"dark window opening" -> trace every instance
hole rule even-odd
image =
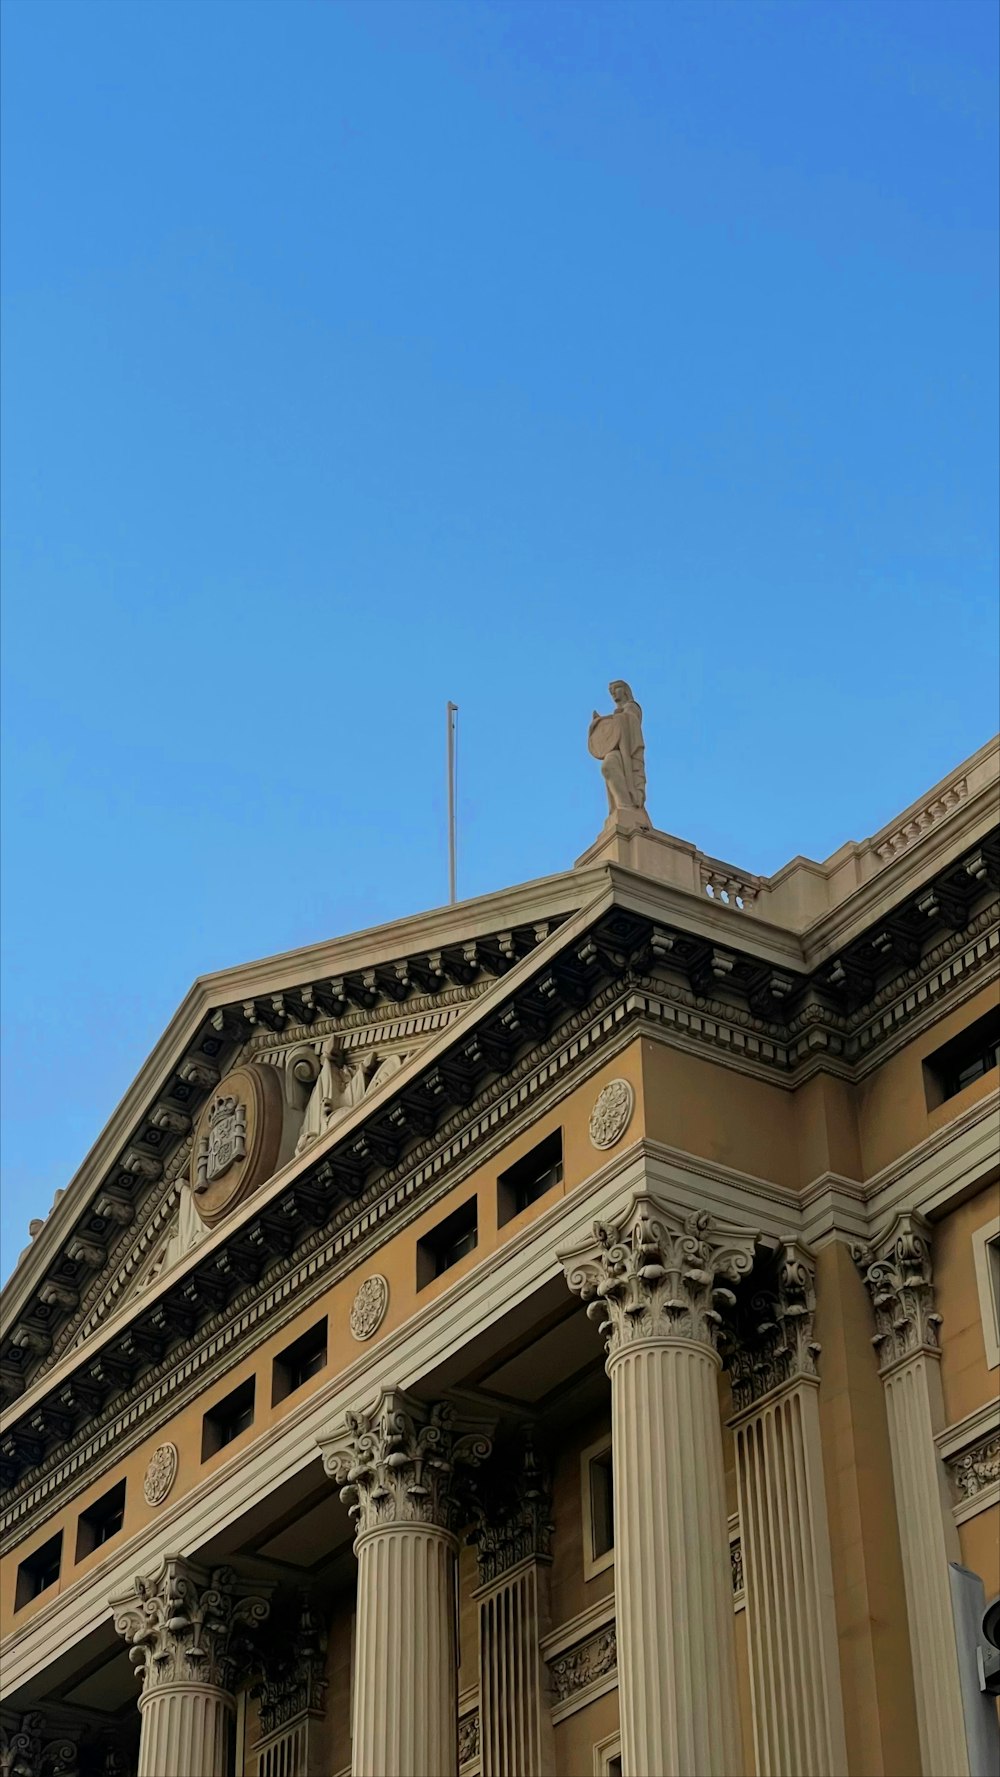
[[[969,1085],[1000,1065],[1000,1008],[993,1008],[924,1060],[925,1089],[929,1109],[955,1096]]]
[[[596,1559],[605,1554],[614,1547],[614,1497],[612,1452],[609,1448],[591,1459],[589,1464],[590,1484],[592,1556]]]
[[[621,1755],[614,1755],[609,1760],[607,1766],[607,1777],[622,1777],[622,1760]]]
[[[316,1375],[326,1366],[328,1351],[328,1323],[325,1317],[299,1337],[274,1359],[272,1375],[272,1405],[284,1399]]]
[[[78,1523],[76,1554],[77,1561],[108,1541],[122,1529],[124,1522],[126,1483],[123,1479],[81,1514]]]
[[[476,1247],[478,1238],[477,1197],[472,1197],[441,1222],[417,1243],[417,1290],[422,1288],[456,1264]]]
[[[498,1225],[502,1226],[515,1215],[537,1200],[563,1178],[562,1129],[557,1129],[498,1177]]]
[[[251,1377],[204,1415],[202,1447],[202,1461],[226,1446],[248,1429],[254,1422],[255,1380]]]
[[[60,1576],[63,1533],[59,1532],[23,1561],[18,1566],[15,1596],[15,1610],[19,1609],[58,1582]]]

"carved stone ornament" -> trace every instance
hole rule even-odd
[[[356,1535],[386,1524],[431,1524],[453,1531],[468,1513],[468,1506],[456,1494],[457,1470],[476,1467],[490,1455],[492,1422],[457,1423],[455,1410],[449,1403],[426,1404],[397,1389],[384,1389],[376,1405],[369,1411],[346,1413],[343,1434],[330,1440],[320,1440],[325,1471],[341,1484],[340,1496],[355,1521]]]
[[[738,1537],[730,1541],[730,1554],[732,1589],[735,1597],[744,1591],[745,1583],[742,1544]]]
[[[0,1723],[0,1777],[78,1777],[78,1747],[64,1732],[47,1731],[43,1713],[34,1710]]]
[[[511,1463],[494,1476],[487,1471],[487,1485],[475,1489],[476,1521],[468,1540],[477,1547],[479,1581],[481,1585],[490,1584],[520,1562],[529,1558],[544,1561],[551,1560],[551,1539],[553,1530],[551,1493],[548,1475],[539,1460],[530,1437],[526,1436],[517,1461]]]
[[[645,805],[646,785],[641,708],[635,700],[629,685],[623,681],[612,681],[607,687],[615,705],[612,714],[603,716],[594,710],[588,733],[588,750],[600,763],[608,800],[608,825],[616,824],[630,831],[647,829],[652,825]]]
[[[156,1447],[149,1459],[143,1481],[143,1491],[146,1502],[152,1506],[158,1506],[164,1502],[172,1487],[178,1471],[179,1455],[177,1447],[172,1443],[165,1443]]]
[[[129,1644],[129,1658],[147,1691],[169,1684],[204,1684],[230,1692],[252,1629],[268,1617],[270,1588],[239,1580],[231,1568],[219,1567],[210,1572],[180,1557],[164,1557],[152,1575],[136,1577],[131,1592],[111,1599],[115,1628]]]
[[[458,1761],[460,1766],[467,1764],[478,1758],[480,1750],[480,1723],[479,1712],[477,1708],[460,1717],[458,1725]]]
[[[324,1714],[328,1687],[326,1676],[327,1635],[308,1598],[303,1595],[293,1637],[264,1655],[261,1680],[252,1688],[251,1695],[259,1701],[260,1734],[268,1737],[298,1716]]]
[[[877,1329],[873,1339],[882,1372],[921,1351],[938,1352],[941,1317],[934,1309],[929,1223],[918,1212],[900,1212],[885,1233],[868,1246],[852,1249],[872,1301]]]
[[[240,1202],[272,1175],[277,1165],[284,1124],[283,1088],[279,1071],[272,1066],[244,1064],[230,1071],[203,1109],[194,1132],[192,1194],[193,1205],[204,1224],[213,1227]]]
[[[559,1254],[569,1288],[586,1302],[588,1315],[597,1320],[611,1357],[624,1346],[636,1340],[659,1337],[682,1338],[715,1347],[722,1328],[722,1308],[731,1309],[736,1299],[726,1285],[747,1276],[753,1265],[757,1232],[746,1226],[714,1219],[705,1212],[675,1212],[647,1194],[636,1194],[626,1217],[618,1224],[594,1222],[592,1239]]]
[[[763,1283],[737,1311],[723,1337],[726,1364],[730,1377],[734,1407],[738,1413],[752,1406],[775,1389],[797,1378],[815,1378],[820,1347],[812,1338],[815,1308],[815,1268],[811,1253],[799,1243],[789,1242],[781,1246]]]
[[[600,1631],[578,1646],[552,1661],[549,1669],[554,1701],[561,1704],[599,1679],[615,1671],[617,1667],[617,1646],[616,1629],[613,1624]]]
[[[634,1105],[634,1089],[627,1080],[619,1078],[608,1083],[599,1093],[591,1114],[589,1125],[589,1133],[592,1144],[599,1149],[607,1149],[615,1145],[621,1138],[628,1126],[632,1116]]]
[[[1000,1436],[995,1433],[981,1439],[969,1449],[954,1457],[948,1459],[947,1466],[963,1501],[974,1499],[983,1490],[1000,1482]]]
[[[389,1286],[385,1277],[380,1274],[373,1274],[365,1279],[358,1288],[350,1313],[349,1325],[352,1336],[359,1341],[367,1340],[376,1332],[384,1319],[388,1308],[389,1296]]]

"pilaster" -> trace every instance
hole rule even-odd
[[[817,1374],[819,1347],[814,1340],[815,1272],[812,1254],[798,1243],[785,1243],[772,1258],[760,1282],[735,1318],[727,1362],[737,1411],[731,1422],[734,1437],[747,1620],[756,1769],[770,1777],[845,1777],[847,1762],[829,1530],[822,1463]]]
[[[876,1329],[873,1339],[884,1387],[914,1675],[919,1736],[924,1771],[966,1777],[969,1769],[950,1590],[949,1562],[960,1560],[957,1533],[951,1512],[947,1478],[933,1439],[945,1426],[939,1359],[939,1314],[935,1311],[929,1223],[916,1212],[904,1212],[870,1245],[854,1252],[872,1303]]]
[[[616,1600],[623,1774],[628,1777],[729,1777],[741,1767],[730,1562],[717,1386],[722,1311],[735,1303],[731,1287],[752,1268],[757,1235],[748,1227],[697,1214],[681,1214],[641,1191],[619,1224],[595,1222],[592,1238],[559,1255],[570,1289],[585,1299],[605,1338],[612,1389]]]
[[[446,1403],[426,1404],[398,1389],[384,1389],[372,1410],[347,1413],[341,1435],[320,1441],[325,1469],[341,1483],[341,1495],[355,1521],[358,1574],[352,1777],[456,1777],[457,1759],[456,1529],[468,1512],[459,1492],[461,1470],[475,1467],[491,1453],[487,1423],[458,1422],[454,1407]]]
[[[137,1576],[130,1591],[111,1600],[115,1627],[129,1644],[129,1657],[144,1687],[139,1705],[142,1716],[138,1777],[226,1777],[234,1703],[232,1686],[252,1630],[267,1617],[269,1588],[240,1580],[231,1568],[220,1567],[210,1571],[182,1557],[167,1556],[150,1576]]]
[[[480,1584],[477,1594],[479,1641],[479,1741],[482,1777],[553,1777],[554,1753],[547,1671],[539,1646],[549,1626],[549,1570],[551,1558],[551,1495],[547,1476],[528,1434],[516,1459],[489,1476],[480,1494],[477,1521],[470,1540],[476,1542]]]

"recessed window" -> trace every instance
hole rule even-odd
[[[955,1096],[977,1080],[1000,1066],[1000,1008],[994,1008],[971,1024],[927,1058],[923,1065],[928,1108],[933,1108]]]
[[[120,1532],[124,1522],[126,1483],[123,1479],[82,1513],[78,1521],[76,1556],[77,1562]]]
[[[60,1576],[63,1533],[59,1532],[23,1561],[18,1566],[15,1596],[15,1610],[19,1609],[56,1584]]]
[[[973,1233],[973,1250],[987,1368],[1000,1368],[1000,1217],[996,1217]]]
[[[234,1441],[254,1423],[255,1381],[252,1376],[203,1416],[202,1461]]]
[[[614,1562],[614,1496],[611,1442],[606,1436],[600,1443],[590,1446],[581,1455],[581,1477],[584,1571],[585,1580],[591,1578]]]
[[[448,1216],[417,1243],[417,1290],[421,1289],[455,1265],[476,1247],[478,1238],[477,1197],[472,1197]]]
[[[327,1318],[325,1317],[299,1337],[274,1359],[272,1375],[272,1406],[301,1387],[324,1368],[327,1362]]]
[[[557,1129],[498,1177],[498,1226],[502,1226],[514,1216],[537,1200],[563,1179],[562,1130]]]

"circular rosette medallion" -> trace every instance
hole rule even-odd
[[[595,1102],[590,1119],[589,1132],[592,1144],[599,1149],[606,1149],[615,1145],[625,1132],[631,1119],[634,1106],[634,1093],[632,1085],[626,1079],[617,1079],[608,1083],[600,1092]]]
[[[387,1280],[381,1274],[373,1274],[365,1279],[358,1288],[350,1313],[350,1330],[356,1340],[363,1341],[371,1337],[382,1323],[388,1308],[389,1288]]]
[[[163,1443],[154,1450],[147,1465],[143,1483],[144,1497],[149,1505],[158,1506],[167,1498],[176,1477],[179,1464],[178,1448],[172,1443]]]
[[[283,1124],[282,1093],[277,1071],[273,1067],[248,1065],[236,1068],[224,1077],[203,1108],[195,1133],[192,1158],[192,1197],[200,1218],[209,1226],[214,1226],[233,1208],[273,1174],[277,1164]]]

